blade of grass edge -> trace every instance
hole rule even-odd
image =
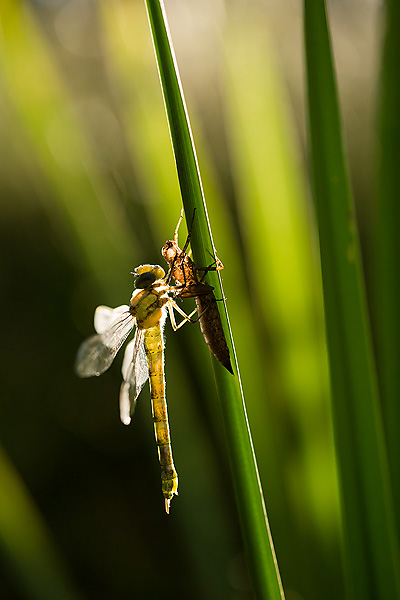
[[[280,599],[284,597],[267,518],[246,412],[231,332],[226,311],[221,314],[225,327],[225,332],[229,328],[231,346],[235,359],[237,376],[232,376],[214,360],[213,365],[229,452],[234,487],[250,574],[254,592],[257,598]],[[164,100],[187,223],[190,223],[195,208],[196,216],[192,232],[191,244],[195,260],[198,264],[209,265],[209,253],[215,257],[215,253],[195,151],[173,48],[168,29],[165,10],[161,0],[146,0],[146,4]],[[217,284],[224,299],[220,278],[215,275],[211,279],[212,286]]]
[[[367,319],[358,238],[343,146],[338,102],[325,5],[324,0],[304,0],[304,20],[309,112],[310,152],[314,197],[319,228],[326,325],[332,386],[332,409],[341,489],[344,529],[345,561],[349,598],[400,598],[397,540],[395,536],[393,511],[373,358]]]
[[[400,219],[398,159],[400,152],[400,69],[400,3],[396,0],[387,0],[385,8],[385,30],[380,83],[380,96],[378,120],[379,132],[377,159],[378,167],[376,237],[375,294],[377,318],[378,368],[381,388],[384,418],[388,443],[388,449],[398,530],[400,526],[400,433],[399,429],[400,417],[400,380],[398,370],[400,351],[400,286],[398,272],[398,266],[400,259],[400,248],[398,230]]]

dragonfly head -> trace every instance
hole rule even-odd
[[[145,289],[152,286],[157,280],[162,279],[165,275],[165,271],[158,265],[142,265],[136,268],[132,273],[135,279],[135,289]]]

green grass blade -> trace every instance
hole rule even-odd
[[[381,420],[379,409],[374,363],[371,348],[360,262],[359,245],[343,147],[337,94],[324,0],[305,0],[304,4],[309,120],[314,192],[319,227],[326,324],[330,362],[336,447],[341,482],[346,566],[350,598],[399,598],[400,591],[397,546]]]
[[[166,26],[166,21],[164,8],[160,1],[146,1],[147,9],[153,37],[153,41],[163,93],[175,158],[182,198],[187,221],[189,225],[195,208],[197,213],[193,226],[191,242],[198,264],[206,265],[210,263],[210,254],[215,255],[210,240],[211,235],[206,214],[206,208],[199,170],[182,89],[172,45]]]
[[[239,376],[231,377],[222,366],[213,362],[225,431],[227,439],[234,485],[252,583],[256,597],[273,599],[284,597],[269,529],[246,413]],[[198,166],[180,81],[166,22],[165,12],[162,3],[158,0],[146,0],[147,7],[170,130],[187,223],[191,221],[193,210],[197,211],[191,240],[194,257],[197,263],[205,265],[210,263],[209,252],[214,253],[212,240]],[[210,281],[215,286],[219,282],[215,275]],[[223,320],[228,318],[222,313]]]
[[[400,523],[400,394],[400,380],[398,370],[400,351],[400,285],[398,273],[398,266],[400,259],[400,250],[398,230],[400,219],[398,159],[400,154],[400,67],[400,3],[396,0],[386,0],[386,28],[382,61],[379,118],[378,185],[377,252],[376,275],[376,283],[378,362],[387,437],[395,507],[398,527]]]

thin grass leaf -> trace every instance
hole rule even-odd
[[[273,599],[283,598],[283,593],[269,529],[246,413],[239,375],[232,377],[227,371],[213,360],[214,368],[227,441],[236,496],[252,583],[256,597]],[[215,254],[195,151],[178,71],[168,30],[164,8],[160,0],[146,0],[147,8],[173,146],[187,223],[190,223],[195,208],[196,214],[191,240],[194,257],[197,264],[206,265],[210,262],[209,253]],[[219,279],[215,276],[211,280],[212,285],[217,285]],[[222,314],[223,319],[227,320],[227,316]]]
[[[310,140],[314,193],[319,228],[326,325],[330,363],[335,437],[341,484],[346,566],[350,598],[400,598],[398,553],[381,420],[379,407],[374,362],[371,347],[360,261],[359,244],[343,146],[337,93],[324,0],[305,0],[304,6]]]
[[[211,234],[206,209],[201,181],[191,132],[182,88],[172,45],[165,23],[165,14],[162,3],[157,2],[146,2],[149,19],[153,36],[153,42],[156,54],[163,95],[174,152],[182,198],[185,210],[187,224],[191,223],[192,216],[195,208],[197,212],[192,231],[191,241],[198,264],[207,265],[210,261],[210,255],[216,257],[212,242],[210,243]]]
[[[378,203],[377,236],[376,288],[378,359],[378,363],[385,423],[388,443],[389,460],[398,528],[400,523],[400,388],[399,367],[400,345],[400,282],[398,274],[398,267],[400,260],[400,243],[398,231],[400,217],[398,160],[400,155],[400,35],[400,3],[396,0],[387,0],[386,5],[385,23],[386,28],[382,60],[379,117],[378,162]]]
[[[343,579],[335,575],[335,588],[328,582],[327,565],[337,573],[338,561],[320,551],[330,541],[339,540],[339,503],[331,426],[326,416],[329,393],[329,380],[323,318],[322,285],[319,266],[311,249],[311,236],[308,204],[305,197],[305,181],[298,167],[296,131],[292,121],[287,94],[277,67],[264,21],[250,16],[242,4],[227,17],[227,38],[224,43],[227,71],[223,87],[229,152],[246,262],[243,270],[247,278],[245,289],[250,290],[248,302],[242,313],[254,320],[257,352],[246,356],[247,341],[237,339],[237,334],[248,335],[249,328],[243,331],[243,325],[235,335],[249,410],[252,417],[252,430],[262,482],[267,476],[269,503],[280,480],[285,488],[278,491],[280,520],[287,525],[279,529],[279,545],[286,548],[281,557],[291,555],[298,573],[310,572],[313,587],[318,588],[321,596],[343,597]],[[283,432],[286,428],[278,425],[284,411],[291,423],[290,440],[296,439],[295,455],[297,484],[291,488],[287,474],[291,469]],[[271,390],[270,402],[260,394],[254,407],[247,387],[259,384],[259,389]],[[292,585],[304,599],[316,595],[310,587],[297,587],[292,578]],[[293,531],[300,522],[302,540],[293,545]],[[262,381],[257,381],[257,360],[261,360]],[[298,556],[298,545],[310,549]],[[267,349],[264,342],[268,337],[272,345]],[[252,381],[245,379],[252,372]],[[231,315],[235,305],[229,305]]]

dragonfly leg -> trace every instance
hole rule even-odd
[[[205,314],[210,307],[211,304],[208,304],[198,315],[196,319],[191,320],[192,324],[193,323],[200,321],[201,317]],[[217,301],[214,297],[213,299],[216,301]],[[192,312],[191,314],[193,314]]]
[[[178,232],[180,225],[184,215],[184,209],[182,208],[181,210],[180,217],[177,224],[174,234],[174,240],[177,245],[178,245]]]
[[[174,331],[177,331],[181,327],[187,322],[195,323],[198,320],[192,320],[191,317],[196,313],[197,309],[194,309],[188,316],[171,298],[168,304],[168,308],[171,324]],[[173,310],[174,308],[178,313],[185,318],[177,325],[175,317]]]
[[[186,287],[186,269],[182,267],[184,261],[186,256],[186,250],[188,246],[190,240],[191,232],[192,227],[196,209],[194,209],[193,215],[187,239],[184,246],[183,250],[180,250],[178,244],[178,231],[182,220],[184,216],[184,210],[182,207],[180,215],[174,234],[174,243],[176,248],[176,252],[165,278],[166,283],[169,284],[177,264],[178,264],[177,268],[182,270],[184,281],[184,287]]]
[[[194,207],[193,214],[190,225],[188,231],[188,235],[184,246],[181,253],[186,254],[187,249],[189,245],[190,240],[194,221],[196,209]],[[176,233],[176,238],[173,239],[177,242],[177,230],[176,228],[175,235]],[[181,220],[183,216],[181,212]],[[180,221],[179,220],[178,227],[180,223]]]
[[[216,257],[214,261],[209,266],[205,267],[196,267],[196,269],[199,273],[200,271],[204,272],[199,282],[203,282],[204,279],[208,271],[219,271],[223,269],[224,269],[224,267],[222,263],[218,257]]]

